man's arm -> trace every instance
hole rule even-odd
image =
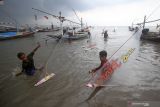
[[[101,68],[102,66],[102,64],[100,64],[97,68],[93,69],[95,72]]]
[[[40,47],[40,43],[38,43],[38,45],[32,52],[32,53],[36,52],[39,47]]]
[[[38,45],[29,55],[29,56],[33,57],[34,54],[40,46],[39,42]]]
[[[22,71],[18,72],[16,72],[15,76],[18,76],[23,74],[24,70],[23,68]]]
[[[18,76],[24,73],[22,72],[20,72],[15,75]]]
[[[102,62],[97,68],[93,69],[91,69],[93,70],[88,73],[94,73],[98,70],[103,66]]]

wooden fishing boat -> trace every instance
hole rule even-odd
[[[149,21],[146,21],[146,15],[144,18],[144,21],[140,23],[137,23],[137,25],[141,25],[139,26],[144,25],[142,26],[143,28],[142,33],[140,39],[142,40],[146,40],[156,42],[160,42],[160,32],[149,32],[149,29],[147,28],[145,28],[145,23],[150,23],[155,22],[160,20],[160,19],[153,20]],[[157,25],[157,27],[156,30],[158,27]]]
[[[19,38],[30,37],[34,35],[34,32],[17,32],[19,33],[15,32],[7,32],[3,33],[0,33],[0,41],[7,40],[15,39]]]
[[[134,31],[134,28],[129,26],[128,29],[129,27],[129,31]]]
[[[68,34],[64,34],[63,37],[65,39],[75,40],[79,39],[86,38],[89,36],[88,32],[77,32],[73,34],[74,33],[69,33],[68,31]]]
[[[88,28],[83,28],[82,17],[80,21],[82,23],[78,23],[71,20],[67,19],[61,15],[61,12],[59,12],[59,16],[57,16],[53,14],[37,9],[33,8],[32,9],[40,12],[43,13],[50,15],[55,18],[59,20],[60,22],[60,29],[61,33],[59,38],[59,35],[55,36],[56,35],[46,35],[50,37],[59,39],[60,38],[64,39],[75,40],[88,37],[91,35]],[[63,26],[63,22],[65,21],[69,21],[67,22],[73,23],[77,25],[81,25],[81,30],[79,31],[76,30],[76,27],[73,27],[73,29],[65,29]]]
[[[157,32],[149,32],[145,33],[142,33],[140,40],[141,38],[141,40],[145,40],[157,42],[160,42],[160,34]]]

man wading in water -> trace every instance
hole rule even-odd
[[[23,72],[27,73],[25,74],[30,76],[34,75],[36,69],[34,64],[34,60],[33,57],[35,53],[40,46],[40,44],[38,44],[38,45],[30,54],[26,55],[25,53],[21,52],[18,53],[17,56],[21,61],[22,59],[22,71],[19,73],[15,75],[17,76],[23,73]]]

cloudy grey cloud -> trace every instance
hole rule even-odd
[[[33,10],[32,11],[32,7],[44,10],[45,11],[52,13],[56,15],[58,15],[58,12],[61,11],[64,16],[74,15],[72,8],[76,10],[77,11],[81,11],[81,12],[94,8],[101,6],[110,6],[119,4],[123,3],[128,3],[138,1],[136,0],[113,0],[115,1],[107,0],[5,0],[3,6],[0,6],[0,21],[4,21],[8,20],[9,21],[14,21],[11,19],[13,18],[17,20],[18,22],[22,24],[27,23],[32,23],[34,20],[34,14],[43,15],[45,15],[40,13],[39,13]],[[11,16],[12,18],[10,18]]]
[[[45,8],[46,9],[52,11],[60,11],[64,12],[65,15],[70,14],[68,13],[72,12],[72,8],[78,11],[82,11],[81,12],[91,9],[102,6],[110,6],[122,4],[134,2],[141,1],[143,0],[44,0],[43,4]]]
[[[12,19],[16,19],[19,23],[24,23],[22,24],[32,21],[34,18],[34,11],[30,8],[35,7],[39,8],[42,7],[42,3],[41,0],[5,0],[4,3],[4,5],[2,6],[0,6],[0,21],[10,21],[14,22],[15,21]]]

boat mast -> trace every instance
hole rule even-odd
[[[83,21],[81,17],[81,30],[83,27]]]
[[[81,30],[83,27],[83,22],[82,18],[80,19],[75,10],[72,8],[72,9],[76,16],[79,21],[80,21],[81,25]]]
[[[144,29],[146,21],[146,16],[144,16],[143,28]]]
[[[63,34],[63,25],[64,17],[61,16],[61,10],[59,13],[60,26],[61,32],[61,37]]]
[[[132,29],[133,27],[133,21],[132,23]]]

